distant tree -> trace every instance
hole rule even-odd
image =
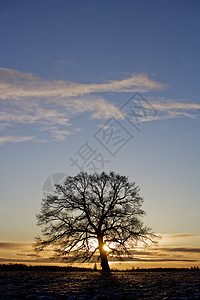
[[[101,260],[102,271],[110,271],[108,260],[108,255],[123,259],[132,256],[134,247],[139,241],[145,243],[149,240],[153,241],[154,237],[150,228],[144,226],[140,218],[144,216],[144,212],[141,208],[143,201],[139,194],[139,189],[135,184],[128,181],[128,177],[111,172],[107,175],[104,171],[100,174],[89,174],[82,172],[75,176],[68,176],[64,184],[59,184],[55,185],[55,194],[50,196],[42,200],[41,210],[37,217],[39,225],[43,226],[42,237],[36,238],[36,251],[41,251],[46,247],[50,246],[54,252],[55,257],[59,257],[67,261],[89,261],[98,256]]]

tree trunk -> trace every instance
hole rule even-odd
[[[105,272],[110,272],[110,268],[108,263],[107,254],[104,248],[103,236],[104,235],[100,234],[98,236],[99,252],[100,250],[101,263],[102,271]]]

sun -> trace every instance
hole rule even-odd
[[[106,252],[110,251],[110,248],[106,245],[103,246],[103,247]]]

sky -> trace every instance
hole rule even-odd
[[[42,198],[53,191],[53,183],[62,182],[67,175],[75,175],[81,170],[89,172],[113,171],[127,176],[140,187],[140,193],[144,200],[143,208],[147,212],[143,222],[162,237],[157,246],[146,249],[137,249],[132,265],[141,267],[174,266],[188,267],[200,265],[200,203],[199,199],[200,169],[200,84],[200,3],[196,0],[177,0],[173,1],[159,0],[124,0],[95,1],[33,0],[0,0],[0,168],[1,172],[0,189],[0,263],[9,262],[26,262],[30,264],[49,263],[47,256],[36,256],[31,245],[40,230],[36,224],[36,215],[40,210]]]

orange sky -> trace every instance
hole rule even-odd
[[[125,269],[135,267],[145,268],[168,267],[185,267],[200,266],[200,247],[198,247],[200,240],[200,235],[192,233],[187,233],[183,234],[163,234],[161,239],[159,241],[158,245],[152,247],[146,248],[139,248],[135,250],[135,254],[132,262],[110,262],[111,268]],[[48,253],[40,253],[38,256],[34,251],[32,242],[0,242],[0,263],[24,263],[30,265],[45,265],[49,264],[66,265],[62,263],[57,261],[51,261],[48,257]],[[95,264],[84,264],[84,266],[89,266],[91,267]],[[77,264],[82,267],[82,264]]]

